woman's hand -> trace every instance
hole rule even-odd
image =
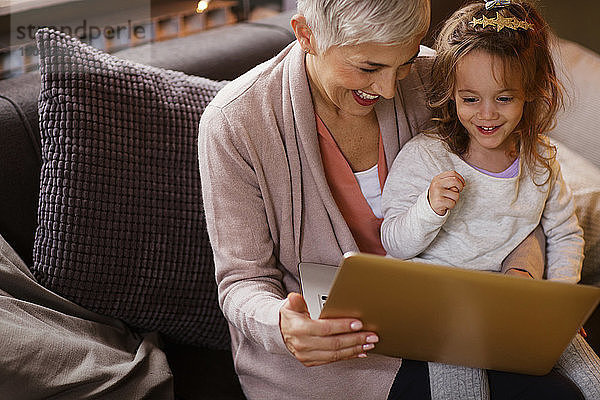
[[[375,333],[362,331],[362,324],[359,320],[346,318],[311,320],[303,296],[297,293],[290,293],[280,311],[280,329],[287,348],[293,356],[306,366],[316,366],[347,359],[366,357],[366,352],[374,348],[374,344],[379,340]]]
[[[515,268],[509,268],[505,273],[505,275],[508,275],[522,277],[527,278],[534,279],[533,277],[530,273],[523,269]]]
[[[465,185],[465,182],[463,177],[455,171],[446,171],[433,178],[428,191],[428,200],[431,207],[435,213],[441,216],[445,215],[447,211],[454,208],[459,198],[459,194],[463,189]]]

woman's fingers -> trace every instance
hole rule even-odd
[[[357,350],[352,354],[357,354],[366,351],[371,350],[379,340],[377,335],[371,332],[363,332],[359,333],[345,334],[323,337],[316,337],[315,342],[318,348],[325,349],[331,349],[334,351],[340,351],[343,353],[352,350]]]
[[[310,325],[309,335],[316,336],[329,336],[360,331],[363,327],[362,322],[356,319],[340,318],[334,319],[321,319],[313,321],[314,323]]]
[[[298,293],[293,292],[288,294],[287,301],[282,307],[282,318],[290,319],[290,327],[295,333],[310,336],[326,336],[359,331],[364,327],[361,322],[353,318],[345,318],[322,320],[311,320],[309,314],[307,306],[302,296]],[[305,318],[295,318],[302,315]]]
[[[362,331],[357,331],[350,325],[357,326],[352,320],[342,319],[332,319],[314,320],[302,318],[292,318],[292,321],[285,321],[282,315],[282,333],[289,350],[295,355],[300,352],[304,353],[319,350],[331,352],[340,351],[368,344],[374,344],[379,340],[376,334],[372,332]],[[333,362],[337,357],[331,356]]]
[[[314,336],[305,338],[305,340],[298,338],[292,339],[290,343],[292,353],[299,361],[308,366],[319,365],[351,358],[366,357],[366,353],[374,348],[378,338],[374,333],[362,332],[360,333],[344,334],[325,337]]]
[[[371,344],[366,344],[364,345],[358,345],[351,348],[346,348],[335,351],[329,351],[315,350],[300,354],[296,358],[306,366],[316,366],[338,361],[346,360],[354,358],[359,358],[366,357],[366,352],[375,346]],[[370,346],[366,350],[364,346]]]
[[[371,332],[362,331],[363,324],[355,319],[333,319],[311,320],[304,300],[299,293],[290,293],[286,302],[280,310],[280,329],[287,348],[299,361],[308,366],[318,365],[350,358],[366,356],[366,352],[372,349],[378,340],[377,335]]]
[[[288,308],[292,311],[304,314],[309,315],[308,308],[304,299],[299,293],[292,292],[287,295],[288,302],[283,306]]]

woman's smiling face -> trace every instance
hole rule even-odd
[[[313,96],[333,111],[349,114],[355,116],[364,116],[371,112],[376,102],[381,98],[393,98],[396,92],[397,81],[406,77],[410,71],[411,66],[418,53],[421,36],[407,44],[395,45],[368,43],[350,46],[332,47],[321,55],[308,55],[306,63]]]

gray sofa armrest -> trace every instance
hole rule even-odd
[[[19,76],[12,79],[0,81],[0,149],[0,208],[0,235],[6,239],[24,260],[27,265],[31,265],[34,235],[37,223],[37,209],[41,160],[37,102],[40,90],[40,74],[36,71]]]

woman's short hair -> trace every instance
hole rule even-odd
[[[373,42],[395,44],[405,43],[417,37],[423,36],[428,31],[430,20],[430,0],[297,0],[298,13],[304,16],[315,38],[318,52],[322,53],[333,46],[340,46]]]

